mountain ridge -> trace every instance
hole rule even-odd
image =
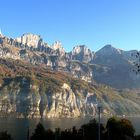
[[[133,63],[137,59],[131,56],[131,52],[131,51],[125,51],[117,49],[110,45],[104,46],[100,51],[96,52],[91,51],[87,46],[83,45],[74,47],[74,48],[71,52],[67,53],[60,42],[56,42],[52,45],[49,45],[43,41],[40,36],[29,34],[24,34],[23,37],[17,39],[8,38],[0,35],[0,95],[0,116],[10,116],[34,118],[41,117],[47,118],[58,117],[76,117],[88,115],[96,115],[97,109],[97,101],[102,103],[103,108],[102,113],[105,115],[133,115],[140,114],[139,94],[140,90],[140,76],[135,74],[132,70],[134,69]],[[133,50],[132,53],[136,53]]]
[[[96,51],[92,50],[89,48],[88,48],[86,44],[81,45],[79,44],[80,45],[76,45],[72,48],[75,48],[77,46],[85,46],[90,50],[95,52],[95,53],[107,46],[111,46],[116,49],[118,50],[127,51],[125,52],[132,51],[140,51],[138,50],[124,50],[120,48],[117,48],[111,45],[112,44],[107,44]],[[42,37],[40,36],[42,35],[38,35],[33,33],[23,33],[21,36],[13,38],[9,37],[8,36],[7,38],[15,40],[19,40],[18,39],[21,38],[26,35],[38,36],[45,44],[46,42],[47,41],[44,42]],[[1,37],[6,37],[6,36],[1,33],[0,34]],[[54,41],[55,44],[55,42],[59,42],[62,43],[59,41]],[[51,45],[47,45],[49,46],[53,46],[53,44]],[[69,52],[65,52],[68,53],[72,51],[67,51]],[[19,42],[20,42],[21,41],[19,41]],[[47,44],[48,44],[48,43],[47,42]],[[64,47],[64,49],[65,49],[65,48]]]
[[[55,71],[59,71],[70,72],[75,77],[80,78],[89,82],[94,80],[99,82],[100,83],[106,84],[117,88],[135,88],[139,86],[139,81],[140,83],[139,77],[135,75],[135,73],[131,71],[134,69],[134,64],[133,64],[136,59],[135,57],[132,57],[132,53],[138,52],[133,50],[131,51],[124,51],[120,49],[117,49],[111,45],[105,45],[103,48],[96,52],[91,51],[87,46],[83,45],[75,46],[71,52],[67,53],[60,42],[55,42],[54,44],[50,45],[47,43],[43,42],[43,40],[40,36],[32,34],[24,34],[24,35],[18,38],[18,42],[17,43],[17,39],[13,39],[5,37],[2,35],[0,38],[0,57],[3,58],[9,58],[23,60],[29,62],[33,64],[41,64],[45,65],[51,69]],[[99,65],[101,67],[95,67]],[[124,81],[123,83],[122,85],[122,81]]]

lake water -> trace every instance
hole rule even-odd
[[[27,132],[29,127],[30,136],[31,135],[35,128],[38,123],[41,122],[46,129],[50,128],[53,129],[58,128],[58,127],[62,129],[69,128],[73,127],[71,126],[75,126],[79,127],[83,124],[89,122],[90,119],[91,121],[91,118],[87,117],[83,118],[79,118],[69,119],[64,118],[62,119],[27,119],[9,118],[0,118],[0,131],[6,131],[11,134],[14,139],[15,140],[26,140],[27,138]],[[132,117],[127,119],[131,120],[131,121],[135,128],[136,132],[136,134],[140,134],[140,117]],[[101,119],[101,122],[104,123],[106,119]]]

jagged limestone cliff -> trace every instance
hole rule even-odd
[[[6,79],[7,84],[2,85],[0,91],[0,115],[2,116],[6,116],[27,117],[31,118],[42,117],[75,117],[82,116],[84,112],[82,110],[84,106],[84,102],[85,98],[80,91],[78,96],[78,91],[74,92],[70,86],[64,82],[58,91],[54,90],[49,87],[38,85],[34,83],[31,83],[34,81],[30,81],[31,79],[19,77],[15,78],[17,79]]]

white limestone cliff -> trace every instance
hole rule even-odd
[[[53,49],[57,51],[58,51],[59,55],[64,55],[65,54],[65,50],[62,46],[61,42],[57,41],[53,44],[52,43],[52,47],[51,45],[52,49]]]
[[[72,59],[77,60],[88,62],[92,60],[94,56],[94,53],[92,52],[91,51],[89,48],[84,45],[79,45],[75,47],[74,47],[71,53],[72,57]]]
[[[30,46],[37,48],[41,40],[41,37],[39,35],[29,34],[31,33],[27,34],[24,34],[20,37],[16,38],[15,41],[16,41],[23,44],[24,45],[28,45],[26,46],[32,47]]]

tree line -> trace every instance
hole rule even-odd
[[[91,120],[86,124],[82,125],[80,128],[76,128],[75,126],[71,128],[62,130],[60,128],[56,128],[55,131],[54,131],[48,128],[47,131],[41,123],[38,123],[34,131],[29,138],[29,132],[28,130],[27,136],[27,140],[98,140],[98,126],[99,126],[98,122],[94,119],[92,120]],[[125,118],[120,118],[112,117],[108,119],[106,125],[101,123],[100,126],[100,140],[140,140],[140,135],[135,136],[135,130],[132,124],[129,120]],[[11,136],[11,135],[6,132],[0,132],[0,140],[14,140]]]
[[[51,129],[47,129],[47,131],[40,122],[38,125],[37,125],[35,130],[29,139],[32,140],[98,140],[98,126],[99,126],[98,122],[94,119],[90,121],[89,122],[89,123],[83,125],[79,128],[78,129],[74,126],[73,128],[62,130],[60,128],[56,128],[55,131],[53,131]],[[106,126],[105,125],[101,123],[100,126],[101,129],[100,134],[100,139],[103,140],[140,140],[140,138],[139,136],[135,136],[135,130],[132,124],[128,119],[124,118],[119,118],[113,117],[108,119]]]

